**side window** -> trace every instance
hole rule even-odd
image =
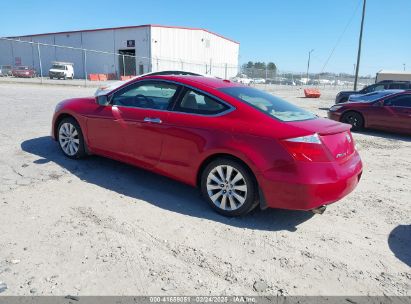
[[[183,112],[188,113],[203,114],[207,114],[211,115],[220,113],[229,108],[225,105],[203,94],[196,92],[192,90],[187,90],[184,95],[180,102],[176,106],[175,111]]]
[[[407,94],[409,95],[402,95],[391,98],[384,101],[384,105],[387,106],[406,107],[407,107],[411,108],[411,94]]]
[[[112,103],[113,105],[129,107],[144,108],[166,110],[173,101],[173,98],[176,93],[178,87],[177,85],[163,82],[140,82],[129,86],[115,93],[112,99]]]
[[[384,84],[379,84],[381,85],[377,85],[373,87],[372,88],[369,92],[373,92],[378,91],[386,89],[385,88]]]
[[[389,89],[403,89],[406,87],[402,84],[398,83],[393,83],[389,85]]]

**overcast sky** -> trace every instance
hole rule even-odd
[[[362,0],[293,0],[241,1],[219,0],[195,1],[191,0],[143,1],[77,1],[34,1],[8,0],[1,3],[0,36],[6,36],[109,27],[148,24],[155,24],[205,28],[240,42],[240,63],[251,61],[274,61],[281,71],[303,72],[306,68],[309,49],[314,49],[310,70],[314,72],[326,71],[352,73],[356,58],[362,6]],[[364,32],[363,48],[360,75],[373,74],[381,69],[403,70],[404,62],[407,70],[411,70],[411,0],[368,0]],[[333,48],[334,52],[326,65]]]

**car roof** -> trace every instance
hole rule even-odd
[[[238,87],[243,85],[224,79],[209,77],[200,76],[184,75],[151,75],[135,79],[136,81],[144,79],[157,79],[173,81],[180,82],[187,85],[194,84],[192,85],[198,84],[206,86],[215,89],[229,87]]]

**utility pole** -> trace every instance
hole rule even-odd
[[[358,52],[357,57],[357,61],[355,74],[354,87],[354,91],[358,90],[357,89],[358,76],[360,63],[361,51],[362,40],[363,32],[364,20],[365,16],[366,4],[366,0],[363,0],[363,7],[361,24],[359,40]]]
[[[403,68],[404,72],[406,69],[406,65],[407,64],[403,63]]]
[[[309,78],[309,74],[310,60],[311,54],[314,50],[315,49],[311,49],[308,54],[308,58],[307,71],[307,83],[308,85]]]

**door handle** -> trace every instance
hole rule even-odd
[[[159,118],[154,118],[146,117],[145,119],[144,117],[144,122],[154,123],[158,123],[158,124],[162,123],[162,120]]]

